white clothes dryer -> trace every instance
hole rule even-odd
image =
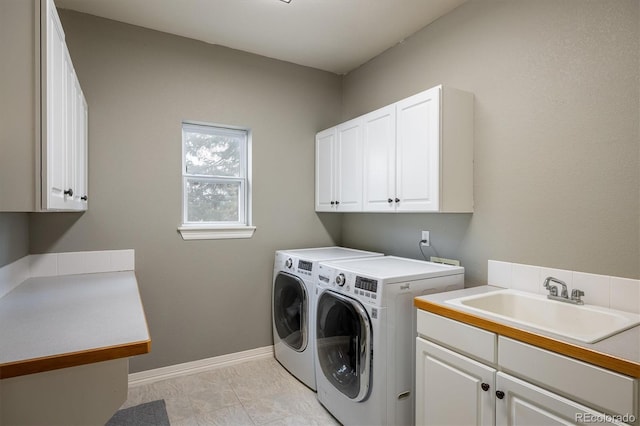
[[[292,374],[310,388],[316,390],[314,357],[315,353],[315,285],[317,279],[318,262],[327,260],[369,257],[382,257],[383,253],[378,253],[339,247],[314,248],[277,251],[275,255],[272,294],[272,317],[275,358]]]
[[[344,425],[413,425],[414,421],[416,310],[412,302],[415,296],[460,289],[464,286],[464,268],[410,259],[388,256],[387,257],[323,262],[318,267],[316,330],[316,370],[317,396],[322,405]]]

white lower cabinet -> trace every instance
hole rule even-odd
[[[416,425],[529,425],[582,425],[590,423],[609,425],[631,424],[637,426],[640,401],[638,379],[633,378],[474,327],[418,309],[416,355]],[[495,342],[493,350],[484,343]]]
[[[496,400],[496,425],[576,425],[588,423],[595,423],[603,425],[622,424],[615,422],[613,417],[607,418],[602,413],[527,382],[503,373],[497,373],[496,387],[501,393],[502,397]]]
[[[416,398],[416,425],[493,425],[495,421],[495,369],[418,337],[416,346],[417,350],[417,358],[416,373],[417,377]]]

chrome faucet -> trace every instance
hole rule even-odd
[[[567,286],[565,282],[554,277],[548,276],[544,281],[543,287],[549,291],[547,298],[550,299],[575,304],[584,304],[580,297],[584,295],[584,293],[582,290],[577,289],[573,289],[571,295],[569,299]],[[562,287],[560,296],[558,296],[558,285]]]
[[[565,282],[556,278],[549,276],[545,280],[543,285],[545,289],[549,290],[550,295],[557,297],[558,289],[557,285],[549,284],[552,282],[558,284],[562,286],[561,298],[568,298],[568,291],[567,286]]]

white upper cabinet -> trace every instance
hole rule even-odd
[[[335,165],[336,157],[335,153],[336,139],[336,127],[318,133],[316,136],[316,149],[315,156],[316,160],[315,181],[315,207],[316,211],[333,211],[335,207],[335,200],[336,198],[334,180],[335,180]]]
[[[16,121],[13,116],[20,116],[20,125],[1,126],[0,181],[13,183],[9,186],[0,186],[0,211],[8,211],[85,210],[87,206],[87,124],[88,120],[87,105],[65,42],[65,35],[53,0],[8,0],[3,3],[0,15],[0,26],[3,38],[12,42],[0,44],[0,53],[11,65],[0,83],[0,115],[6,118],[7,123]],[[21,165],[20,169],[8,163],[18,161]]]
[[[74,203],[81,209],[86,210],[88,205],[88,108],[84,95],[76,77],[76,91],[75,112],[74,116],[75,120],[73,129],[75,133],[74,146],[74,161],[75,165],[74,169],[73,186],[76,189],[74,193]]]
[[[439,211],[439,191],[440,181],[439,177],[440,131],[440,88],[436,87],[396,103],[397,120],[396,125],[396,181],[394,201],[397,211]]]
[[[348,140],[350,155],[340,159],[338,178],[337,185],[348,184],[348,208],[342,208],[345,197],[338,193],[333,201],[340,201],[338,208],[320,209],[316,201],[316,211],[414,212],[473,212],[473,95],[459,90],[437,86],[337,126],[333,129],[343,129]],[[347,159],[356,155],[359,151],[361,158]],[[357,149],[356,141],[361,141],[361,148]],[[355,192],[359,187],[361,194],[359,198]],[[317,156],[316,167],[320,169],[319,160]],[[324,136],[329,130],[318,133]],[[340,140],[339,130],[335,140]]]
[[[355,119],[318,133],[316,137],[316,198],[315,207],[316,211],[331,211],[335,212],[362,211],[362,128],[360,119]]]
[[[336,188],[336,211],[360,211],[362,208],[362,128],[360,119],[355,119],[337,126],[337,136],[336,153],[337,157],[336,166],[336,172],[337,178],[335,182]]]
[[[396,153],[395,133],[396,129],[396,105],[390,105],[362,116],[363,138],[363,210],[367,211],[390,212],[395,211]]]
[[[43,101],[46,107],[42,109],[43,133],[46,137],[42,139],[43,162],[42,162],[44,186],[47,190],[45,208],[59,209],[64,208],[66,185],[68,180],[67,171],[67,131],[70,114],[67,108],[68,100],[67,88],[69,84],[69,60],[67,59],[65,39],[63,30],[55,9],[47,1],[46,21],[45,30],[46,30],[44,66],[46,80],[44,86]]]
[[[42,31],[47,36],[42,41],[41,53],[42,57],[43,101],[47,108],[42,108],[42,118],[43,122],[41,143],[42,147],[42,210],[85,210],[87,205],[86,170],[86,143],[87,111],[86,102],[75,72],[65,41],[64,33],[53,0],[43,0],[42,5],[46,18],[46,24]]]

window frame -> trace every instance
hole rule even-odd
[[[182,194],[181,225],[177,228],[184,240],[251,238],[255,231],[256,227],[252,225],[251,204],[252,134],[250,129],[243,127],[195,121],[182,121],[181,126],[181,186]],[[219,176],[188,173],[186,164],[185,133],[190,128],[196,131],[200,128],[208,128],[228,130],[233,133],[240,131],[246,134],[245,140],[240,149],[240,177],[234,176]],[[238,221],[188,222],[188,197],[187,184],[189,180],[206,181],[214,183],[237,183],[239,194],[238,201]]]

